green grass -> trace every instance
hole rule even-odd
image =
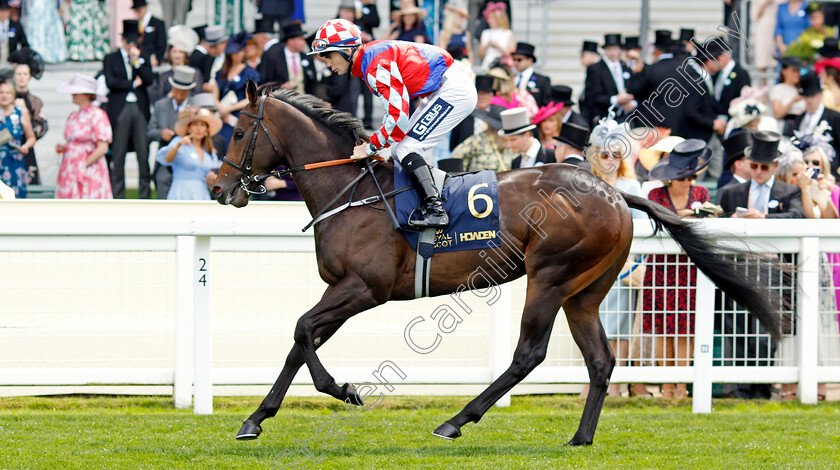
[[[213,416],[195,416],[188,410],[174,410],[169,397],[116,397],[0,398],[0,469],[34,468],[89,469],[101,468],[142,469],[193,468],[197,469],[340,468],[398,469],[483,468],[540,469],[571,468],[802,468],[817,469],[840,468],[840,405],[835,402],[810,406],[762,401],[716,400],[711,415],[692,415],[690,400],[673,402],[639,399],[607,399],[593,447],[570,448],[561,446],[575,433],[584,401],[568,396],[514,397],[511,408],[492,408],[480,423],[464,426],[463,436],[454,443],[431,436],[430,431],[457,412],[469,399],[465,397],[387,397],[381,406],[371,410],[356,408],[356,422],[352,425],[329,417],[334,411],[350,419],[344,404],[332,399],[289,398],[276,417],[263,422],[264,433],[257,441],[236,441],[232,437],[259,402],[259,398],[217,398]],[[320,463],[306,462],[303,453],[295,450],[295,441],[306,446]],[[318,443],[331,444],[323,450]]]

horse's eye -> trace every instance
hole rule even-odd
[[[233,137],[236,141],[240,140],[244,137],[244,133],[242,130],[238,130],[238,129],[234,131]]]

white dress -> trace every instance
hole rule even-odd
[[[31,48],[40,54],[44,61],[48,63],[58,63],[66,61],[66,48],[63,22],[59,16],[55,0],[31,0],[27,3],[26,26],[27,38]]]
[[[487,29],[482,32],[480,40],[481,45],[484,46],[492,42],[494,42],[505,47],[509,45],[513,34],[511,30],[507,29],[497,29]],[[481,67],[483,71],[487,71],[490,65],[494,61],[502,56],[501,52],[494,47],[487,47],[485,55],[482,60]]]

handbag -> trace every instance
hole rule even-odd
[[[220,101],[220,107],[225,106],[223,107],[228,107],[236,104],[240,101],[236,94],[233,90],[229,90]]]
[[[0,146],[4,145],[12,141],[13,137],[7,127],[2,129],[0,129]]]
[[[642,286],[643,284],[646,270],[646,266],[642,263],[641,256],[636,256],[635,258],[627,260],[618,278],[623,285],[630,286]]]

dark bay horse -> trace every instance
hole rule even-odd
[[[510,242],[499,249],[505,254],[495,259],[497,279],[481,279],[469,286],[480,290],[527,275],[527,290],[519,340],[510,367],[463,410],[433,431],[436,436],[453,439],[461,435],[461,426],[478,420],[498,400],[544,360],[553,323],[560,308],[564,308],[572,335],[585,360],[591,384],[578,430],[568,444],[591,445],[615,360],[599,318],[599,305],[615,281],[628,256],[634,231],[629,208],[644,210],[658,226],[667,229],[694,262],[715,284],[755,315],[775,338],[780,336],[778,308],[771,294],[721,250],[714,247],[690,222],[683,221],[664,208],[642,198],[622,193],[586,170],[562,163],[498,173],[500,230]],[[293,333],[295,343],[275,384],[257,410],[244,422],[236,438],[253,439],[261,433],[261,421],[276,415],[296,372],[306,363],[318,391],[360,406],[363,401],[352,384],[338,385],[315,353],[350,317],[389,301],[414,299],[415,252],[402,235],[394,229],[380,202],[371,207],[352,207],[314,225],[318,271],[328,286],[320,301],[300,318]],[[354,116],[332,110],[316,98],[284,90],[269,92],[247,83],[248,106],[244,108],[212,192],[219,203],[245,207],[261,176],[269,173],[282,164],[289,168],[348,157],[363,126]],[[315,215],[360,173],[361,162],[297,172],[293,176],[311,214]],[[490,272],[483,250],[438,253],[432,260],[430,290],[432,297],[454,293],[480,265]],[[392,164],[379,164],[373,169],[385,192],[393,189]],[[356,188],[359,198],[379,194],[371,178],[365,176]]]

